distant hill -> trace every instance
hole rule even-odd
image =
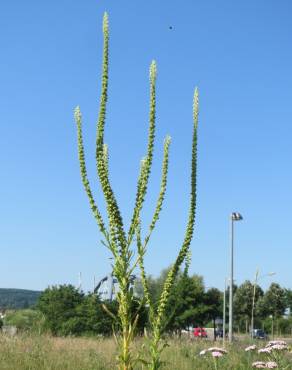
[[[12,289],[0,288],[0,309],[19,309],[28,308],[35,305],[39,297],[42,292],[41,291],[37,291],[21,289]]]

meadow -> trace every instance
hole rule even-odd
[[[87,338],[60,338],[43,335],[42,336],[22,334],[12,337],[0,335],[0,370],[104,370],[117,369],[115,358],[117,354],[115,342],[112,338],[105,339]],[[168,343],[171,345],[163,352],[164,369],[175,370],[208,369],[215,369],[215,364],[211,356],[204,356],[200,355],[201,351],[215,344],[211,341],[197,340],[192,340],[185,338],[169,338]],[[218,359],[216,365],[218,369],[243,369],[251,369],[251,363],[255,361],[265,359],[265,354],[258,354],[255,350],[253,353],[244,351],[249,342],[244,340],[236,343],[231,348],[227,346],[228,354]],[[292,369],[292,353],[286,351],[285,359],[280,369]],[[137,355],[140,353],[143,357],[142,349],[143,339],[136,339],[134,343]],[[134,369],[147,369],[146,365],[138,363]],[[260,343],[260,348],[265,344]],[[216,345],[220,346],[220,341]]]

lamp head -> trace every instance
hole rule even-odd
[[[241,214],[237,212],[233,212],[231,216],[231,219],[234,221],[238,221],[243,220],[243,218]]]

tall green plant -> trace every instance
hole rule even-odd
[[[138,178],[135,204],[128,232],[123,223],[122,215],[109,179],[108,160],[108,148],[104,141],[108,84],[109,40],[108,16],[105,12],[103,22],[103,34],[104,38],[101,97],[97,124],[96,145],[96,161],[97,173],[106,203],[108,222],[105,222],[94,198],[88,178],[86,166],[82,132],[82,118],[79,106],[75,110],[75,119],[77,124],[78,140],[78,150],[81,176],[84,188],[89,200],[90,206],[104,239],[103,243],[111,252],[114,258],[113,272],[119,283],[119,290],[117,297],[119,306],[118,313],[118,319],[121,325],[121,334],[116,336],[120,350],[118,359],[119,369],[128,370],[133,369],[135,361],[131,348],[138,315],[133,316],[131,309],[134,299],[132,289],[130,289],[131,281],[131,275],[139,263],[145,294],[145,298],[150,308],[150,320],[153,332],[153,341],[151,345],[153,369],[157,369],[160,362],[159,358],[161,337],[165,308],[169,298],[170,292],[180,267],[189,252],[189,247],[193,233],[196,200],[196,161],[198,102],[198,94],[195,90],[194,115],[194,127],[192,161],[192,175],[191,198],[188,224],[184,241],[178,256],[167,277],[156,314],[154,316],[154,307],[150,299],[144,266],[144,257],[149,240],[159,218],[166,190],[169,158],[169,148],[171,140],[169,136],[165,137],[160,191],[148,231],[142,243],[140,215],[146,195],[152,164],[155,133],[156,103],[156,79],[157,73],[156,62],[152,62],[150,68],[150,105],[148,142],[146,155],[141,161],[140,173]],[[135,235],[137,244],[137,257],[133,260],[134,252],[132,246]]]
[[[150,367],[153,370],[159,369],[162,365],[161,358],[161,354],[166,345],[161,340],[165,318],[165,311],[176,277],[183,262],[186,260],[186,272],[190,263],[190,244],[192,239],[195,221],[196,199],[196,183],[197,161],[197,140],[198,118],[198,90],[195,89],[193,105],[193,119],[194,125],[193,129],[192,146],[191,177],[191,188],[189,214],[185,235],[181,248],[175,261],[167,275],[161,295],[158,302],[158,307],[156,310],[154,304],[151,300],[144,265],[144,257],[149,239],[148,235],[142,243],[140,228],[137,228],[137,246],[142,280],[146,301],[149,307],[149,318],[152,331],[150,342],[150,354],[151,358]],[[160,211],[163,202],[166,186],[167,164],[163,168],[162,182],[160,194],[157,204],[157,209]],[[157,221],[155,214],[151,225]]]

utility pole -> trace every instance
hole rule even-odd
[[[230,222],[231,220],[231,238],[230,259],[230,279],[229,300],[229,342],[232,343],[233,339],[233,284],[234,280],[233,276],[234,262],[234,255],[233,257],[234,251],[234,221],[239,221],[243,219],[240,213],[235,212],[231,214]]]

